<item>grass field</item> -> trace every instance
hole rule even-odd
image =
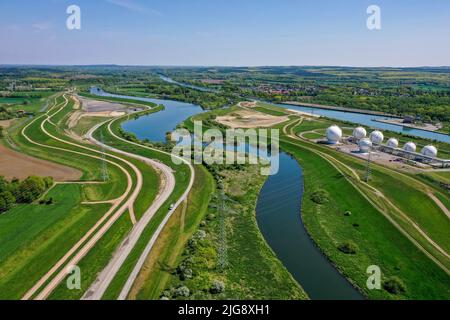
[[[341,272],[350,279],[372,299],[449,299],[449,294],[447,290],[448,275],[439,268],[410,242],[356,191],[327,161],[296,144],[282,143],[282,148],[291,153],[299,160],[304,171],[305,181],[305,190],[302,215],[306,226],[314,240]],[[365,285],[367,279],[366,268],[371,265],[379,265],[385,278],[393,276],[399,277],[406,284],[407,290],[403,295],[392,295],[383,290],[369,291]],[[310,200],[311,194],[319,188],[327,190],[331,196],[329,204],[318,205]],[[352,241],[357,244],[358,249],[356,255],[346,255],[338,250],[338,245],[348,241]],[[351,211],[352,215],[348,218],[343,214],[347,211]]]
[[[186,286],[190,291],[189,299],[307,299],[306,295],[298,284],[276,257],[261,235],[256,222],[255,209],[257,197],[266,177],[260,175],[258,166],[249,166],[244,169],[237,171],[230,169],[220,168],[220,176],[222,177],[225,200],[226,213],[222,219],[220,210],[222,195],[222,189],[217,189],[208,208],[208,216],[198,231],[194,236],[185,249],[183,255],[177,260],[178,266],[187,265],[192,269],[193,278],[182,280],[179,274],[175,273],[172,265],[167,269],[172,271],[164,295],[175,299],[172,295],[176,287]],[[220,229],[226,225],[225,240],[227,250],[225,268],[220,268],[218,256],[222,241]],[[219,294],[213,294],[208,291],[214,281],[222,281],[225,286],[224,292]],[[198,235],[201,229],[205,234],[205,239],[199,239]],[[154,298],[157,292],[149,290],[147,294]],[[141,292],[137,297],[146,298],[145,292]],[[177,297],[182,300],[187,297]]]
[[[102,214],[109,205],[80,205],[80,185],[57,185],[45,196],[54,198],[54,204],[48,206],[34,204],[17,206],[7,213],[0,216],[0,240],[2,244],[0,251],[0,299],[19,299],[48,269],[52,265],[89,229]]]
[[[449,298],[448,285],[448,275],[403,235],[349,183],[339,171],[322,157],[303,147],[304,143],[282,136],[282,148],[296,157],[304,168],[305,182],[304,206],[302,214],[308,230],[318,245],[336,266],[345,275],[369,297],[373,299],[445,299]],[[422,191],[424,186],[410,177],[388,171],[378,166],[374,166],[371,184],[378,188],[413,219],[432,235],[433,239],[441,244],[444,248],[448,248],[448,240],[445,233],[448,228],[448,220],[430,199]],[[367,279],[366,268],[373,264],[381,266],[384,279],[394,276],[399,277],[406,285],[407,289],[405,293],[398,295],[393,295],[383,290],[370,292],[365,285]],[[344,165],[354,169],[358,175],[362,176],[365,170],[364,162],[314,144],[306,144],[309,148],[313,146],[319,151],[342,162],[338,167],[345,169]],[[331,196],[330,203],[319,207],[310,200],[311,194],[319,188],[326,189]],[[319,121],[305,121],[294,131],[301,132],[313,130],[322,130],[331,123],[326,120]],[[338,250],[338,246],[348,241],[356,242],[358,248],[356,255],[347,255]],[[418,237],[417,231],[409,227],[411,232]],[[347,217],[343,214],[347,211],[351,211],[351,216]],[[417,198],[410,202],[409,194]],[[406,228],[406,223],[402,220],[402,226]],[[447,258],[439,257],[448,263]],[[434,190],[441,195],[440,190]],[[433,250],[428,245],[427,250]],[[400,217],[394,217],[399,221]]]
[[[160,295],[171,275],[171,272],[179,262],[179,258],[186,243],[192,235],[206,215],[211,196],[215,189],[215,185],[214,180],[208,171],[202,166],[195,166],[196,173],[194,185],[188,200],[186,208],[179,208],[168,223],[157,242],[154,249],[148,257],[145,265],[134,286],[130,295],[131,299],[147,300],[148,299],[159,299]],[[171,250],[166,250],[166,248],[171,248]]]

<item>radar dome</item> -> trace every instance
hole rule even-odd
[[[438,152],[437,148],[432,145],[427,145],[422,149],[422,153],[424,156],[433,157],[433,158],[437,157]]]
[[[342,131],[338,126],[334,125],[330,127],[329,127],[326,132],[327,138],[329,142],[334,144],[338,142],[342,137]]]
[[[359,143],[360,152],[364,153],[368,153],[369,152],[373,145],[370,139],[366,138],[364,138],[360,140]]]
[[[387,143],[387,146],[393,148],[398,148],[399,144],[398,140],[395,138],[390,138]]]
[[[382,132],[377,130],[375,131],[373,131],[370,135],[370,140],[375,144],[379,144],[383,142],[384,138],[384,136]]]
[[[417,147],[416,147],[415,143],[411,142],[409,142],[405,144],[404,149],[405,151],[412,152],[416,152]]]
[[[362,127],[358,127],[354,129],[353,133],[353,137],[358,140],[360,140],[366,137],[367,133],[366,129]]]

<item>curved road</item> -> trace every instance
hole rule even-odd
[[[163,175],[164,187],[151,206],[137,224],[136,224],[115,253],[107,266],[102,270],[97,279],[86,292],[82,299],[85,300],[100,300],[113,280],[140,238],[145,229],[153,217],[171,195],[175,187],[175,178],[171,168],[160,162],[138,155],[123,151],[101,143],[92,137],[93,133],[105,123],[101,123],[92,128],[86,135],[89,140],[94,143],[116,153],[122,154],[145,162],[158,169]],[[172,215],[187,198],[192,188],[195,177],[195,172],[191,163],[182,158],[176,157],[189,166],[191,173],[189,185],[183,194],[164,218],[141,254],[137,262],[120,293],[118,300],[125,300],[148,255],[153,247],[162,231]],[[110,121],[108,125],[108,131],[113,137],[125,143],[137,146],[171,156],[171,154],[166,152],[129,141],[118,136],[111,130],[111,124],[123,117]]]

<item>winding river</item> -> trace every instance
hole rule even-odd
[[[257,205],[257,218],[258,224],[267,242],[292,275],[301,285],[312,299],[335,299],[346,300],[363,299],[362,295],[340,274],[315,245],[308,235],[302,222],[300,213],[303,190],[303,178],[301,168],[295,160],[285,153],[280,153],[280,169],[278,174],[269,177],[260,194]],[[175,101],[126,96],[107,93],[94,87],[90,92],[96,95],[140,100],[165,105],[165,110],[125,122],[122,127],[127,131],[134,133],[139,139],[148,139],[155,142],[165,142],[166,132],[173,130],[180,123],[190,117],[203,111],[199,106]]]

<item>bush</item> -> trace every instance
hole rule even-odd
[[[0,193],[0,213],[2,213],[8,211],[13,206],[16,201],[16,200],[12,193],[8,191],[5,191]]]
[[[31,176],[21,182],[18,187],[16,191],[17,193],[16,197],[19,203],[30,203],[34,201],[47,189],[47,185],[45,179],[40,177]]]
[[[383,288],[387,291],[392,294],[400,294],[406,292],[406,288],[402,280],[396,277],[392,277],[383,282]]]
[[[311,196],[311,200],[317,204],[321,205],[329,202],[329,195],[327,191],[322,189],[314,192]]]
[[[186,286],[182,286],[177,288],[174,290],[174,296],[177,297],[189,297],[190,295],[190,290]]]
[[[194,239],[201,241],[201,240],[205,239],[207,234],[206,233],[204,230],[198,230],[194,235]]]
[[[357,245],[352,242],[347,242],[338,246],[338,250],[346,254],[356,254],[357,250]]]
[[[211,289],[210,287],[210,292],[213,294],[219,294],[223,292],[224,292],[225,288],[225,284],[221,281],[215,280],[212,284]]]

